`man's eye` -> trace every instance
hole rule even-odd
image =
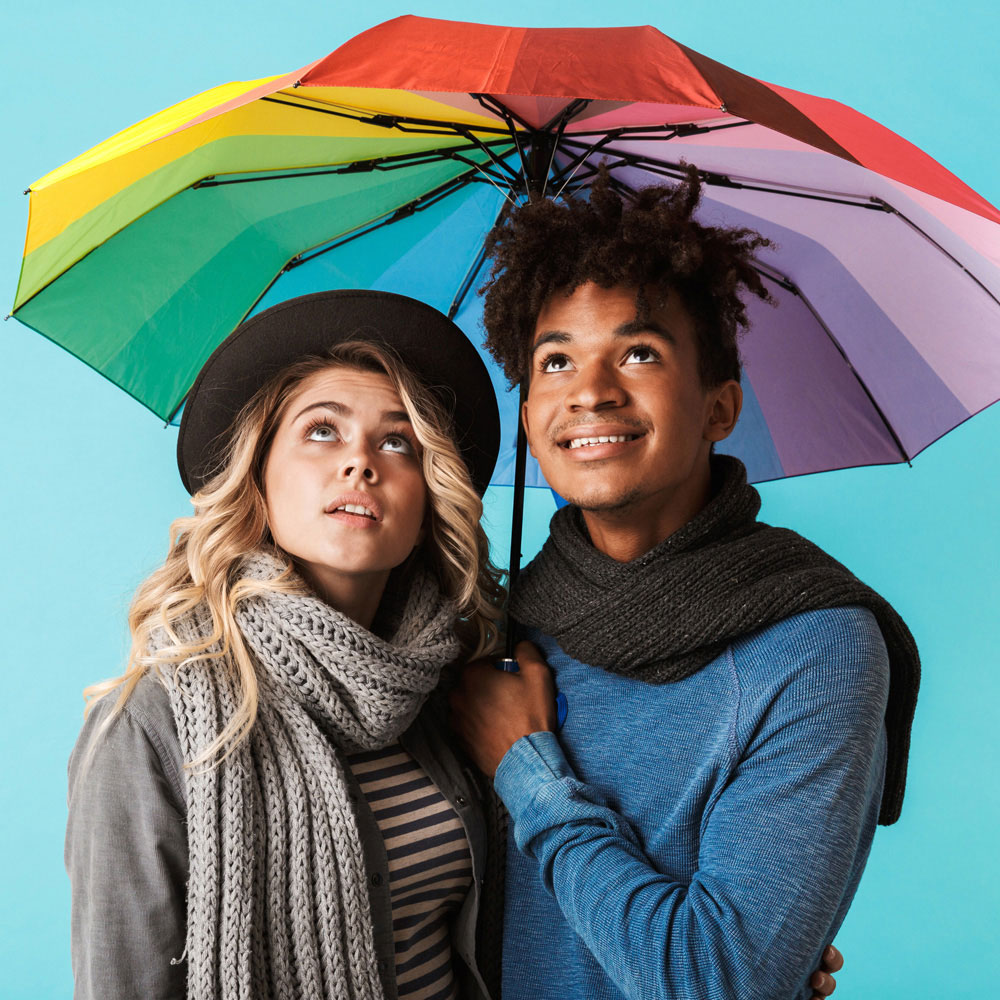
[[[643,345],[631,348],[626,357],[626,363],[637,364],[654,362],[660,358],[657,352],[650,347]]]
[[[308,440],[326,442],[336,440],[336,430],[332,425],[324,423],[318,423],[309,428],[306,436]]]
[[[541,370],[544,372],[559,372],[567,370],[572,366],[568,357],[562,354],[554,354],[543,360]]]
[[[403,435],[389,435],[384,440],[382,444],[383,449],[391,452],[395,452],[403,454],[414,454],[414,448],[411,442]]]

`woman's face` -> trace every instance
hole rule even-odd
[[[325,598],[348,612],[360,589],[372,593],[377,604],[390,570],[404,561],[422,537],[427,495],[421,467],[421,451],[401,399],[386,375],[340,367],[318,372],[303,381],[285,409],[266,457],[263,479],[269,527],[276,544],[295,559],[303,573]]]

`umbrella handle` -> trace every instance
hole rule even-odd
[[[555,705],[557,718],[556,725],[557,731],[562,729],[568,714],[568,701],[564,693],[557,690],[555,696]],[[519,666],[515,658],[505,657],[494,662],[494,668],[502,672],[519,673]]]

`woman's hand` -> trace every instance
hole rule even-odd
[[[823,953],[820,966],[812,975],[809,982],[814,992],[811,1000],[823,999],[833,993],[836,988],[836,981],[833,975],[843,967],[844,961],[843,956],[834,945],[830,943]]]
[[[528,642],[520,642],[515,649],[519,670],[516,674],[497,670],[491,661],[478,660],[465,667],[450,697],[450,724],[464,750],[482,772],[492,779],[505,753],[521,737],[535,732],[556,730],[555,690],[550,669],[536,647]]]

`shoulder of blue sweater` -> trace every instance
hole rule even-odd
[[[875,615],[865,607],[851,605],[847,606],[807,611],[792,615],[740,638],[736,644],[751,647],[779,648],[808,642],[812,644],[839,644],[847,638],[872,642],[884,645]]]
[[[847,606],[805,612],[794,615],[739,639],[731,647],[734,668],[740,678],[741,686],[773,689],[789,683],[794,677],[821,672],[823,686],[856,689],[861,685],[871,694],[887,689],[889,673],[888,655],[883,637],[873,613],[865,607]]]

